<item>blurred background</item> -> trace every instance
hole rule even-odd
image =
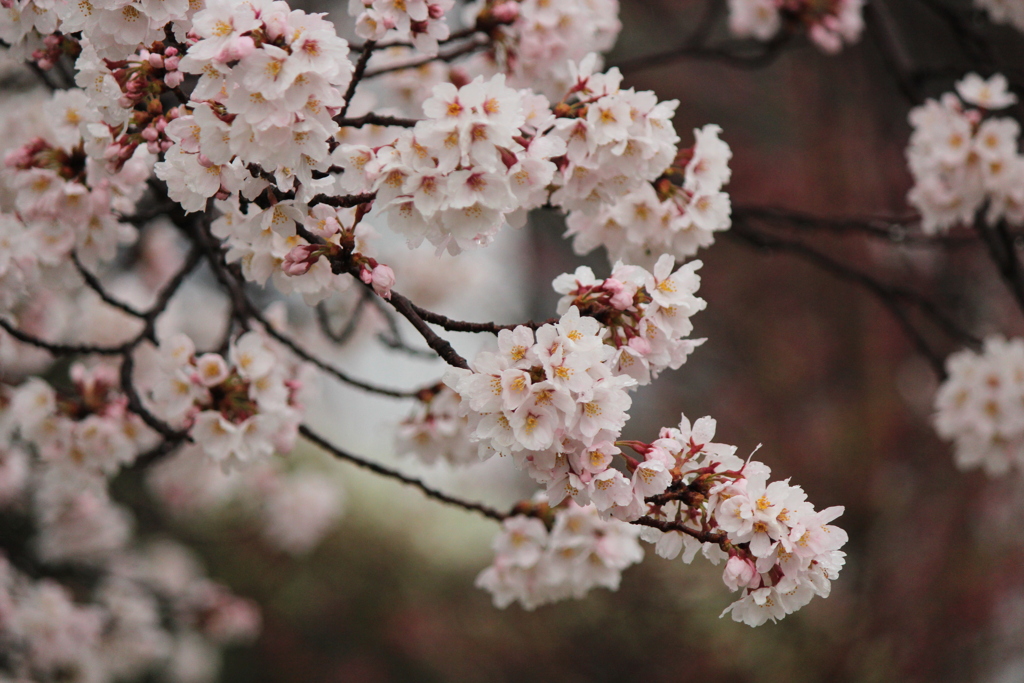
[[[890,313],[864,289],[787,253],[757,249],[725,233],[703,253],[701,294],[709,307],[695,318],[697,336],[709,338],[684,366],[638,393],[624,438],[652,440],[658,428],[708,414],[718,419],[717,441],[736,444],[742,454],[763,443],[758,459],[805,489],[817,507],[846,506],[838,523],[850,533],[847,564],[829,599],[819,599],[777,624],[754,629],[717,616],[732,600],[717,569],[700,560],[689,566],[653,555],[624,573],[621,589],[526,612],[516,605],[500,611],[472,581],[490,561],[495,523],[424,499],[419,493],[324,460],[323,465],[348,491],[345,519],[316,550],[299,559],[271,550],[228,513],[202,523],[155,515],[139,525],[170,528],[201,555],[213,576],[263,606],[263,634],[252,646],[229,651],[223,681],[427,682],[600,681],[1024,681],[1024,488],[1016,472],[1001,480],[955,470],[950,449],[929,426],[937,379]],[[733,151],[731,193],[735,207],[780,207],[821,216],[905,216],[911,179],[905,163],[909,108],[870,33],[837,56],[825,55],[801,38],[789,42],[770,63],[750,69],[699,59],[637,60],[680,45],[705,12],[705,0],[622,1],[622,35],[606,63],[624,66],[625,84],[681,101],[675,121],[685,147],[695,127],[717,122]],[[915,287],[975,333],[1020,334],[1024,326],[979,244],[923,245],[849,233],[789,232],[884,282]],[[604,254],[576,257],[565,240],[560,216],[543,214],[490,249],[487,279],[469,282],[477,296],[440,312],[502,322],[552,316],[556,299],[549,281],[583,262],[606,274]],[[407,407],[329,386],[313,410],[340,444],[466,495],[503,506],[530,494],[530,486],[509,475],[510,462],[487,463],[459,472],[394,458],[390,432]],[[890,23],[917,65],[950,72],[921,84],[935,97],[971,66],[949,27],[925,0],[887,2]],[[387,353],[370,337],[359,340],[341,361],[366,376],[409,387],[437,378],[439,365]],[[978,25],[994,50],[1019,65],[1024,39],[1010,28]],[[305,5],[345,24],[344,6]],[[944,354],[957,350],[955,343],[935,337]],[[479,340],[457,339],[465,352]],[[727,39],[723,20],[713,38]],[[417,302],[430,293],[406,291]]]

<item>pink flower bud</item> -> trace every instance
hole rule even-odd
[[[248,36],[239,36],[233,40],[227,48],[228,53],[231,58],[223,61],[241,60],[253,52],[256,48],[255,44],[252,38]]]
[[[164,64],[164,61],[162,56],[158,54],[150,54],[147,61],[154,68],[163,68]]]
[[[141,136],[147,141],[152,142],[159,138],[159,132],[153,126],[149,126],[141,132]]]
[[[167,73],[164,79],[165,84],[169,87],[172,88],[178,87],[184,80],[184,74],[179,71],[172,71]]]
[[[177,69],[179,64],[180,58],[175,56],[165,56],[163,60],[163,68],[169,71],[173,71]]]
[[[165,58],[175,57],[178,53],[178,49],[172,46],[165,49],[164,54]]]
[[[500,23],[512,23],[519,17],[519,2],[509,1],[496,6],[492,11],[493,18]]]
[[[432,19],[440,19],[444,16],[445,10],[441,5],[434,4],[430,4],[428,7],[428,16]]]
[[[639,336],[630,339],[627,345],[642,356],[650,355],[651,351],[651,347],[650,343],[646,338]]]
[[[373,269],[371,280],[374,291],[383,298],[387,299],[391,299],[391,289],[395,282],[395,278],[393,270],[386,265],[380,264]]]
[[[313,264],[319,257],[317,245],[304,244],[294,247],[285,257],[282,263],[282,269],[286,275],[293,276],[303,275],[309,271]]]
[[[633,301],[634,291],[623,283],[613,278],[608,278],[604,281],[603,288],[606,292],[611,293],[610,303],[616,308],[620,310],[625,310],[632,306]]]
[[[734,591],[747,586],[754,587],[755,581],[759,581],[758,573],[754,564],[750,559],[743,559],[734,554],[727,562],[723,575],[723,581],[730,589]]]
[[[503,147],[499,147],[501,158],[503,163],[507,169],[511,169],[519,160],[516,154],[509,150]]]

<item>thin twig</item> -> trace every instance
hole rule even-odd
[[[720,546],[728,542],[728,538],[725,534],[717,532],[707,532],[691,528],[683,523],[663,520],[659,520],[645,516],[631,522],[633,524],[650,527],[666,532],[680,532],[688,535],[704,543],[713,543]]]
[[[248,313],[253,319],[261,323],[269,335],[288,348],[296,355],[304,360],[313,364],[321,370],[347,384],[377,394],[397,398],[414,398],[418,396],[419,391],[400,390],[381,387],[359,380],[323,361],[307,351],[286,335],[278,331],[250,302]]]
[[[87,286],[95,292],[100,297],[102,301],[136,318],[144,318],[145,314],[126,303],[113,298],[105,289],[100,281],[96,276],[86,269],[79,259],[76,252],[72,251],[71,256],[73,262],[80,275],[82,276]]]
[[[331,328],[329,314],[323,302],[319,302],[315,308],[318,324],[323,334],[331,341],[337,345],[343,345],[348,342],[358,327],[358,323],[362,316],[362,312],[367,302],[375,297],[364,289],[352,312],[341,331],[336,334]]]
[[[337,458],[351,463],[385,477],[393,479],[417,488],[430,498],[474,512],[499,522],[504,521],[509,515],[498,511],[482,504],[465,501],[427,486],[423,481],[410,477],[398,471],[364,459],[347,452],[335,446],[305,425],[300,425],[298,429],[300,434],[305,438]]]
[[[364,77],[369,59],[370,59],[376,45],[375,41],[370,41],[366,42],[362,49],[360,57],[355,66],[352,78],[345,93],[343,103],[338,115],[338,118],[344,119],[350,105],[353,96],[358,85]]]
[[[397,71],[420,67],[435,61],[450,62],[462,56],[470,54],[486,47],[490,44],[490,38],[474,38],[463,45],[448,51],[442,52],[435,56],[419,58],[396,64],[370,70],[365,75],[366,79]]]
[[[521,323],[505,324],[499,324],[490,322],[482,323],[456,320],[435,312],[430,311],[412,303],[413,310],[425,321],[439,326],[448,331],[478,333],[488,333],[497,334],[502,330],[510,330],[521,326],[536,330],[538,328],[546,324],[552,324],[558,322],[558,318],[553,318],[540,322],[529,321]]]
[[[850,267],[800,242],[789,241],[760,233],[741,220],[735,222],[728,234],[761,248],[785,250],[841,278],[858,284],[871,292],[884,307],[890,311],[918,349],[927,359],[938,377],[945,377],[944,356],[934,350],[910,321],[900,302],[912,305],[928,317],[945,332],[958,341],[976,348],[980,345],[980,340],[957,325],[944,314],[931,302],[916,292],[904,288],[884,285],[865,273]]]
[[[63,344],[46,341],[22,331],[4,318],[0,318],[0,327],[19,341],[45,350],[54,355],[86,355],[93,354],[97,355],[114,356],[122,355],[130,346],[131,342],[115,346],[103,346],[83,344]]]
[[[458,354],[448,341],[437,335],[417,312],[415,307],[410,300],[396,292],[392,291],[389,301],[394,309],[401,315],[407,319],[420,334],[429,347],[435,351],[442,359],[450,365],[461,368],[468,369],[469,365],[465,358]]]
[[[382,126],[413,127],[420,121],[418,119],[404,118],[369,113],[362,116],[351,118],[335,117],[334,121],[341,127],[348,127],[361,128],[368,125]]]

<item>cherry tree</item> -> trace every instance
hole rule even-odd
[[[132,681],[153,672],[176,682],[214,679],[221,646],[253,639],[261,626],[258,605],[208,577],[186,546],[145,530],[137,519],[148,504],[180,516],[202,516],[232,505],[270,546],[297,557],[313,549],[341,516],[344,494],[334,469],[299,456],[309,446],[434,500],[495,521],[494,558],[475,581],[501,609],[515,602],[527,609],[620,586],[622,572],[641,561],[648,546],[662,558],[718,564],[727,592],[720,615],[753,627],[780,620],[830,592],[848,557],[838,501],[811,502],[799,483],[772,475],[771,452],[717,442],[715,418],[683,415],[640,440],[622,435],[640,391],[715,343],[693,335],[695,318],[716,302],[701,297],[702,253],[724,235],[764,250],[785,250],[869,292],[891,312],[942,383],[934,398],[936,432],[954,443],[956,464],[998,475],[1024,463],[1024,341],[979,335],[921,289],[893,285],[790,232],[828,236],[844,231],[897,242],[981,241],[997,273],[1024,309],[1024,275],[1013,230],[1024,223],[1024,170],[1016,113],[1020,73],[987,48],[972,21],[1024,24],[1015,4],[977,1],[975,9],[927,2],[963,43],[969,69],[920,67],[899,38],[900,23],[879,0],[706,0],[706,14],[678,48],[610,66],[604,62],[621,29],[616,0],[437,0],[350,0],[344,27],[280,0],[81,0],[3,0],[0,29],[13,82],[32,81],[3,112],[5,167],[0,182],[0,505],[13,530],[0,544],[0,672],[11,680]],[[818,217],[772,207],[732,204],[730,131],[709,120],[690,132],[673,126],[678,102],[628,85],[621,70],[683,58],[754,69],[807,42],[826,59],[861,40],[867,31],[910,106],[908,218]],[[348,444],[331,428],[324,384],[333,382],[406,405],[406,419],[391,425],[398,453],[457,469],[489,460],[532,481],[534,492],[508,507],[447,492]],[[590,260],[544,284],[559,301],[542,321],[480,321],[493,313],[484,296],[470,322],[442,313],[480,270],[523,259],[513,233],[543,213],[558,218],[575,253]],[[383,368],[344,366],[344,352],[359,335],[373,337],[392,354],[433,360],[432,382],[396,384]],[[146,501],[130,504],[116,494],[119,480],[142,480]],[[519,297],[512,278],[494,284]]]

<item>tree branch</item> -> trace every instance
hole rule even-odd
[[[504,521],[509,515],[498,511],[482,504],[465,501],[427,486],[423,481],[407,476],[398,471],[364,459],[347,452],[335,446],[305,425],[299,425],[299,432],[303,437],[340,460],[346,461],[385,477],[393,479],[417,488],[430,498],[474,512],[499,522]]]

